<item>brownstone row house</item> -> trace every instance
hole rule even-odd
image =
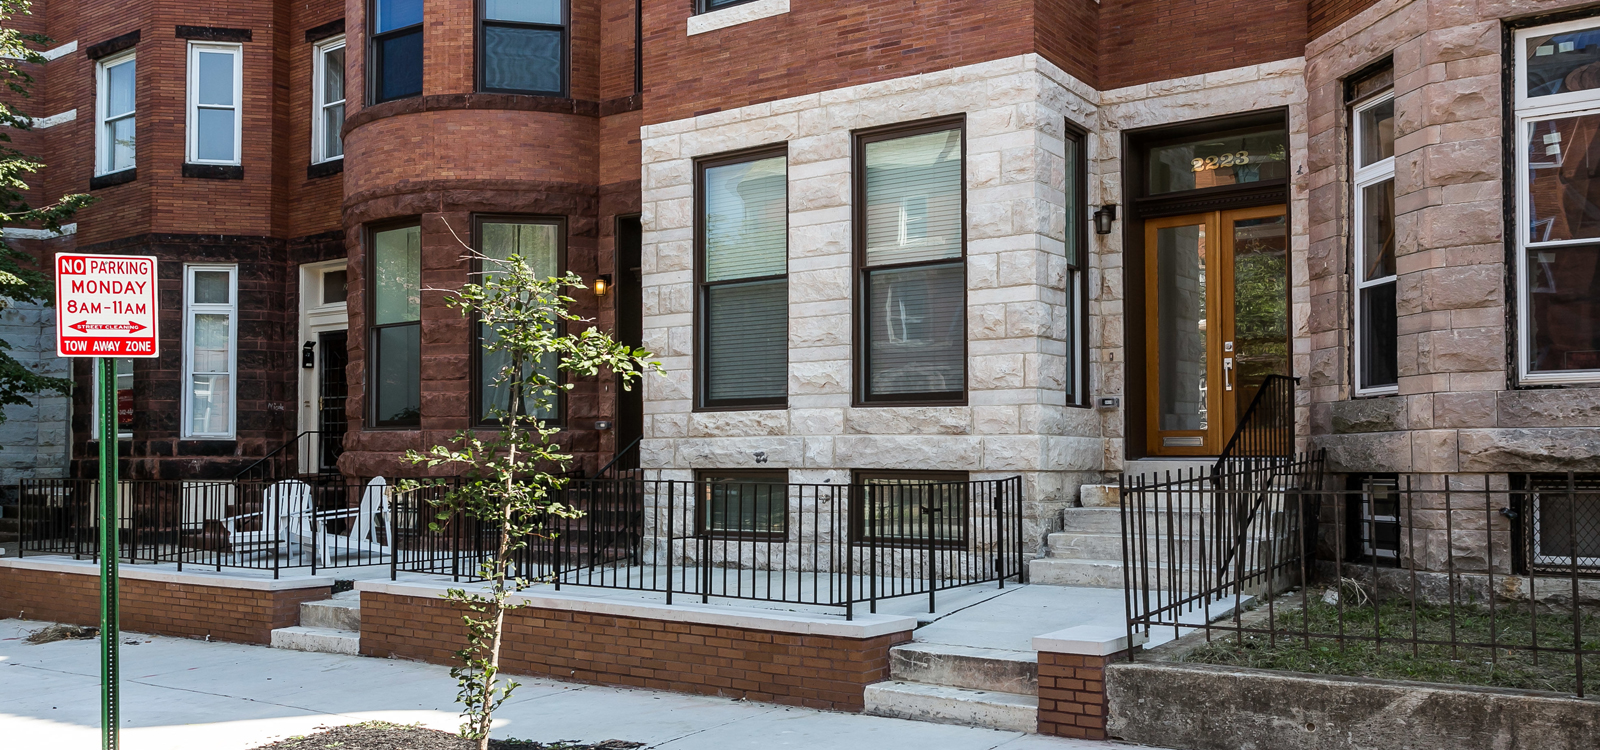
[[[577,295],[583,315],[659,356],[668,373],[626,396],[609,379],[579,381],[552,415],[587,473],[637,442],[639,466],[672,479],[737,476],[810,483],[1023,476],[1029,550],[1043,551],[1086,485],[1219,454],[1265,375],[1293,375],[1302,446],[1328,448],[1333,469],[1360,482],[1401,474],[1486,474],[1524,486],[1551,472],[1600,470],[1600,182],[1600,8],[1568,1],[1288,0],[1265,2],[1178,0],[876,0],[346,0],[219,2],[51,0],[22,23],[53,38],[19,145],[49,162],[35,189],[45,196],[86,190],[98,199],[62,237],[7,226],[4,236],[30,250],[151,254],[161,259],[162,357],[124,366],[119,424],[128,477],[225,479],[309,431],[324,441],[304,459],[351,476],[408,474],[400,455],[482,422],[494,398],[474,329],[433,290],[462,284],[474,270],[464,251],[519,253],[609,287]],[[5,423],[5,477],[82,475],[94,453],[89,387],[67,403],[46,397]],[[50,355],[51,311],[16,309],[4,321],[7,338],[47,370],[88,382],[89,368]],[[1086,560],[1035,560],[1035,581],[1099,581]],[[1575,556],[1600,558],[1600,519],[1587,519]]]

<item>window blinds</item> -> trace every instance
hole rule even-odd
[[[953,129],[869,143],[865,147],[866,175],[866,264],[872,266],[960,258],[963,232],[961,130]]]
[[[783,403],[786,399],[788,338],[786,157],[780,156],[705,168],[702,183],[704,262],[702,300],[702,402],[712,405],[758,405]]]

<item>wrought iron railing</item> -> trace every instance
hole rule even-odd
[[[235,475],[235,480],[250,481],[269,481],[321,475],[338,474],[337,461],[342,452],[342,434],[334,434],[317,431],[303,431],[290,440],[279,446]]]
[[[596,479],[643,479],[640,469],[640,446],[642,438],[634,438],[629,444],[620,450],[591,478]]]

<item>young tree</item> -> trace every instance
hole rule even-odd
[[[502,261],[473,253],[486,269],[480,281],[449,292],[447,303],[484,327],[483,350],[501,354],[506,363],[494,377],[492,390],[507,397],[489,413],[500,425],[493,438],[483,439],[470,429],[457,432],[448,445],[434,445],[425,452],[407,451],[407,460],[432,467],[451,466],[463,469],[460,484],[444,485],[433,528],[453,518],[469,517],[491,526],[498,534],[493,556],[481,561],[479,574],[486,584],[481,590],[450,589],[445,597],[463,608],[468,643],[456,654],[461,663],[450,672],[459,684],[458,700],[463,706],[462,737],[478,740],[480,750],[487,750],[493,711],[508,698],[518,683],[497,679],[506,612],[517,607],[509,598],[532,584],[527,572],[515,569],[513,556],[533,539],[554,537],[546,522],[553,518],[578,518],[582,513],[560,500],[567,479],[557,476],[572,460],[553,440],[559,430],[538,418],[569,385],[545,364],[572,376],[593,376],[605,370],[618,375],[627,390],[647,371],[664,372],[647,351],[623,346],[592,326],[579,333],[562,333],[564,324],[585,322],[569,311],[573,300],[562,293],[567,288],[584,288],[578,276],[542,277],[518,254]],[[399,482],[401,492],[431,485],[428,480]]]
[[[47,62],[37,49],[51,43],[44,35],[24,33],[16,28],[14,18],[31,13],[30,0],[0,0],[0,75],[12,96],[0,98],[0,224],[7,226],[35,225],[54,232],[92,199],[86,195],[72,193],[42,207],[31,206],[24,194],[30,189],[24,178],[38,171],[45,165],[13,147],[9,130],[29,131],[33,120],[17,108],[14,101],[28,98],[33,79],[21,65]],[[50,302],[53,295],[50,277],[38,270],[32,257],[0,242],[0,312],[19,302]],[[10,354],[11,344],[0,339],[0,406],[29,404],[31,395],[49,390],[67,393],[72,384],[70,380],[42,376],[28,369]],[[0,409],[0,423],[6,418]]]

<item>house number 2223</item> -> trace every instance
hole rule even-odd
[[[1250,163],[1250,156],[1248,151],[1241,151],[1233,153],[1229,153],[1201,158],[1195,158],[1191,160],[1192,172],[1199,172],[1237,165],[1244,165]]]

